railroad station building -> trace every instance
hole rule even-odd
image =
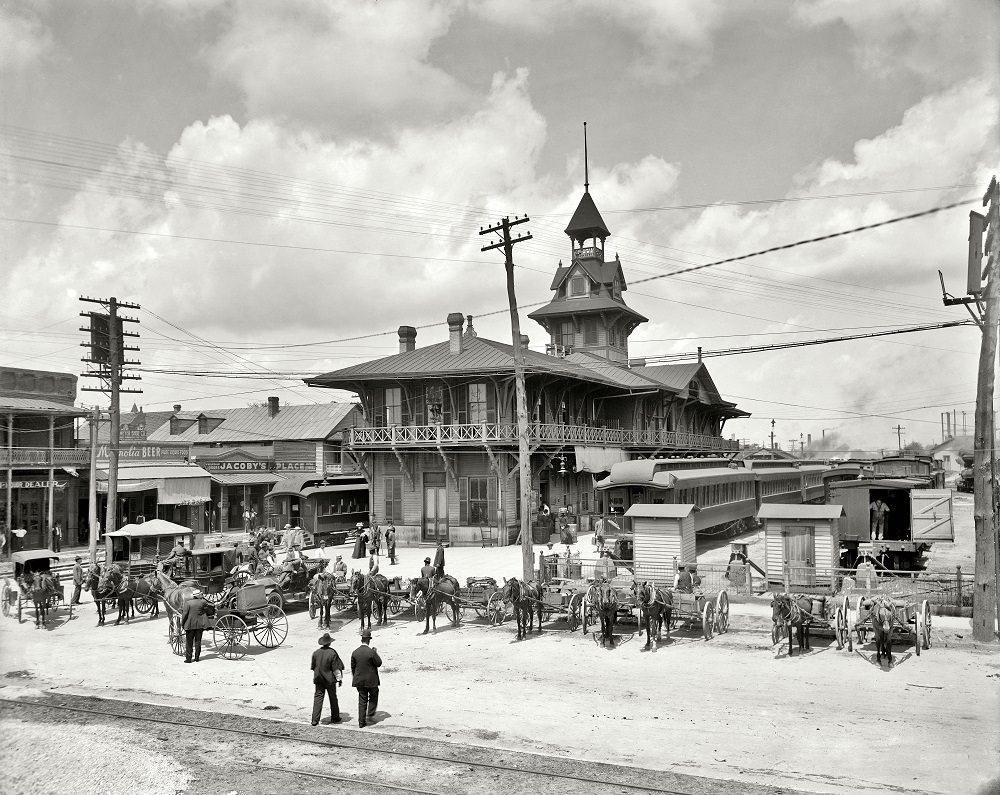
[[[605,244],[610,233],[587,190],[565,231],[570,240],[569,265],[559,263],[551,284],[551,302],[529,314],[548,334],[545,353],[528,350],[524,339],[532,485],[530,511],[567,509],[580,530],[587,530],[590,519],[616,507],[602,503],[593,485],[614,463],[640,457],[736,452],[739,443],[721,436],[726,420],[749,415],[722,397],[704,363],[652,366],[629,361],[629,335],[647,319],[627,305],[623,296],[628,287],[620,260],[605,257]],[[414,326],[399,326],[399,353],[307,379],[310,386],[348,390],[360,396],[360,421],[346,431],[345,446],[371,485],[371,510],[380,523],[394,522],[400,544],[479,544],[487,535],[503,544],[516,540],[520,520],[513,346],[478,336],[471,317],[457,312],[448,314],[449,340],[419,348]]]

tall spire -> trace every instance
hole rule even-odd
[[[585,193],[589,193],[589,172],[588,161],[587,138],[587,122],[583,122],[584,130],[585,158]]]

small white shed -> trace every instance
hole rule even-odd
[[[843,506],[833,505],[765,503],[759,510],[757,518],[764,525],[765,539],[765,569],[769,582],[783,582],[785,573],[785,564],[789,565],[791,585],[813,585],[819,568],[821,580],[830,577],[830,571],[840,565],[840,523],[845,514]]]
[[[624,515],[631,518],[634,536],[633,555],[636,576],[641,579],[653,580],[659,585],[672,585],[675,563],[692,563],[696,561],[695,520],[694,515],[697,508],[692,504],[633,504]]]

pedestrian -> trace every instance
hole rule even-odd
[[[382,539],[380,529],[376,520],[373,518],[370,524],[369,541],[372,549],[377,555],[381,553],[381,541]]]
[[[56,522],[52,529],[52,550],[60,553],[61,549],[62,531],[60,523]]]
[[[357,536],[355,540],[355,544],[352,556],[353,559],[361,559],[365,557],[366,553],[366,538],[363,529],[363,524],[359,521],[356,525],[356,532]]]
[[[434,561],[434,565],[436,569],[436,576],[442,579],[445,575],[444,565],[445,567],[445,550],[442,541],[439,540],[436,549]]]
[[[331,647],[332,639],[329,633],[325,633],[318,641],[320,648],[312,653],[311,666],[315,688],[311,726],[319,725],[325,696],[329,697],[331,712],[330,724],[341,723],[337,689],[342,683],[344,666],[339,654]]]
[[[382,661],[375,648],[368,645],[372,636],[370,630],[364,630],[361,636],[361,644],[351,655],[352,685],[358,690],[359,698],[359,727],[365,727],[368,722],[373,722],[377,709],[380,682],[378,667],[382,665]]]
[[[369,575],[372,576],[379,574],[379,559],[376,551],[373,550],[370,556],[369,561]]]
[[[82,588],[84,581],[84,574],[82,564],[82,557],[76,556],[72,573],[73,579],[74,589],[71,601],[71,605],[79,605],[81,596]]]
[[[436,568],[431,563],[431,557],[425,557],[424,561],[424,565],[421,569],[420,576],[429,580],[433,580],[436,575]]]
[[[190,598],[184,601],[182,615],[182,625],[186,635],[185,658],[184,663],[198,662],[200,658],[203,631],[211,626],[210,617],[214,615],[215,609],[213,605],[203,598],[202,590],[194,589]]]
[[[390,521],[385,532],[386,546],[386,551],[390,561],[390,565],[396,565],[396,530],[392,522]]]

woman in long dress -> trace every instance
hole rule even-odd
[[[366,536],[363,531],[361,523],[358,523],[356,528],[357,536],[352,556],[353,559],[362,559],[367,557],[366,542]]]

